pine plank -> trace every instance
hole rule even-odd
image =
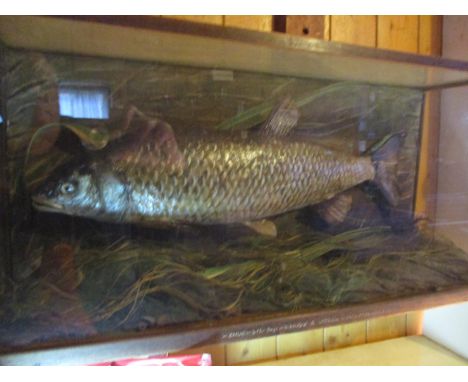
[[[321,329],[315,329],[293,333],[278,335],[277,338],[277,357],[280,358],[288,357],[297,355],[308,354],[323,351],[324,329],[320,328]]]
[[[286,33],[288,34],[297,35],[314,38],[320,39],[324,39],[328,40],[329,38],[327,27],[327,19],[330,16],[286,16]]]
[[[371,335],[380,336],[390,338],[405,335],[395,328],[401,329],[401,322],[406,322],[406,314],[401,317],[388,317],[383,320],[370,320],[342,325],[324,329],[324,351],[329,350],[336,349],[348,346],[361,344],[367,342],[367,328],[371,327]],[[330,16],[330,37],[332,41],[344,42],[352,44],[376,47],[377,41],[377,16]],[[402,29],[399,33],[406,37],[408,20],[404,19],[404,22],[397,26]],[[400,45],[399,41],[395,41],[391,40],[394,49],[399,49]],[[392,329],[387,332],[380,328],[381,323],[386,327]],[[397,23],[402,21],[396,20],[388,20],[393,28],[393,23]],[[415,49],[417,49],[417,35],[415,35],[414,42]],[[400,38],[400,36],[391,35],[390,38]],[[403,327],[403,333],[407,329]]]
[[[427,38],[421,36],[420,29],[420,20],[419,16],[377,16],[377,47],[380,48],[417,53],[422,41],[426,42]],[[408,315],[399,315],[401,316],[386,317],[374,320],[369,320],[367,327],[367,341],[371,342],[394,337],[404,336],[406,335]],[[421,147],[422,160],[418,172],[417,194],[416,199],[416,212],[423,211],[426,213],[427,207],[426,200],[428,171],[427,164],[424,158],[425,149]],[[413,323],[410,327],[411,330],[415,330]],[[412,322],[413,316],[408,319]]]
[[[390,316],[382,317],[367,321],[367,342],[372,342],[381,341],[392,338],[401,337],[406,335],[406,314],[400,314],[402,315]]]
[[[357,322],[341,325],[325,328],[324,333],[324,351],[337,349],[349,346],[358,345],[362,344],[366,342],[366,329],[367,325],[365,320]]]
[[[433,55],[440,56],[442,52],[442,16],[419,16],[419,45],[418,50],[420,54],[429,55]]]
[[[276,359],[276,336],[262,338],[243,341],[226,344],[226,365],[234,365],[242,363],[246,363],[255,361]]]
[[[421,336],[414,336],[394,339],[336,350],[309,355],[253,364],[253,366],[343,366],[451,366],[468,366],[468,360],[467,360],[425,337]]]
[[[327,328],[324,333],[324,350],[331,350],[353,345],[361,344],[367,342],[367,328],[370,328],[372,342],[372,336],[386,338],[397,337],[401,335],[405,335],[406,327],[402,323],[406,324],[406,314],[398,317],[388,317],[384,319],[378,319],[359,322]],[[376,16],[331,16],[330,27],[330,36],[332,41],[344,42],[364,46],[375,47],[378,41],[377,28],[378,20]],[[417,26],[417,20],[404,18],[402,19],[383,19],[383,26],[387,23],[389,31],[398,30],[395,32],[382,35],[389,40],[383,39],[380,43],[382,47],[403,50],[412,48],[417,49],[418,44],[417,37],[417,32],[410,30],[413,24]],[[405,41],[407,35],[412,42],[411,46],[402,45],[400,40]]]
[[[211,24],[220,25],[224,24],[223,23],[223,16],[221,15],[165,15],[161,17],[163,17],[176,19],[195,22]]]
[[[423,329],[423,327],[424,311],[417,311],[413,312],[408,312],[407,314],[406,325],[406,335],[409,336],[418,335],[422,335]]]
[[[436,212],[437,176],[437,165],[439,141],[440,119],[440,94],[437,92],[427,92],[425,100],[419,162],[419,167],[417,183],[415,206],[415,214],[425,217],[430,221],[434,221]],[[429,55],[441,56],[442,47],[442,16],[420,16],[419,49],[419,53]],[[422,221],[421,227],[427,229],[427,221]]]
[[[427,223],[435,221],[436,210],[437,180],[438,176],[437,165],[439,145],[440,115],[440,93],[433,91],[426,93],[423,117],[423,122],[421,136],[420,150],[415,205],[415,214],[419,217],[424,217],[420,224],[421,228],[426,230],[429,234],[432,230],[427,230]]]
[[[337,16],[333,15],[331,18],[331,40],[339,42],[372,47],[375,47],[376,43],[377,16],[348,16],[350,15]]]
[[[224,16],[224,26],[230,26],[261,31],[270,32],[272,31],[273,21],[273,16],[269,15],[255,15],[249,16],[229,15]]]
[[[326,15],[328,16],[324,16],[324,32],[323,39],[328,41],[331,40],[331,25],[332,21],[331,20],[332,16],[330,15]]]
[[[345,43],[375,47],[377,38],[377,20],[376,16],[337,16],[333,15],[329,17],[329,28],[328,32],[331,40]],[[365,343],[366,341],[366,335],[367,321],[352,323],[325,328],[324,333],[324,351]],[[357,131],[353,132],[357,135]]]
[[[378,48],[395,50],[409,52],[417,52],[418,48],[418,38],[419,16],[401,16],[378,16],[377,21],[377,46]]]

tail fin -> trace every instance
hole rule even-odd
[[[383,195],[390,205],[395,206],[398,204],[399,198],[399,192],[397,182],[397,172],[399,152],[405,135],[404,133],[397,133],[388,136],[371,149],[370,154],[375,170],[375,176],[372,182],[379,188]]]

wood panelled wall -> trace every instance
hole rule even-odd
[[[441,55],[442,16],[218,16],[214,16],[163,16],[193,21],[265,31],[275,30],[291,34],[366,46],[424,54]],[[208,352],[212,354],[215,365],[233,365],[323,351],[354,345],[408,335],[421,334],[422,312],[410,312],[410,313],[374,319],[337,326],[232,343],[207,346],[201,348],[180,350],[180,353]],[[437,99],[431,96],[426,101],[431,103],[431,107],[426,109],[421,145],[421,162],[418,180],[416,211],[421,214],[432,216],[435,207],[428,202],[427,196],[433,191],[436,184],[436,176],[432,170],[430,158],[435,158],[437,138],[437,116],[438,112]]]

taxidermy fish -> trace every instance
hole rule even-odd
[[[276,235],[275,227],[266,218],[307,206],[320,204],[319,210],[327,222],[343,221],[351,205],[350,197],[342,192],[367,181],[375,183],[392,206],[398,202],[396,175],[398,154],[403,136],[397,134],[385,139],[369,156],[353,156],[296,138],[291,134],[300,116],[290,99],[285,99],[273,112],[261,128],[254,132],[224,133],[194,129],[177,137],[169,124],[156,119],[148,119],[134,107],[127,116],[127,122],[140,118],[145,123],[96,153],[89,161],[67,165],[57,170],[33,195],[33,204],[36,209],[112,222],[124,222],[148,225],[163,223],[182,224],[219,224],[242,223],[264,234]]]

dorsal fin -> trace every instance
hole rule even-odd
[[[165,163],[170,174],[179,173],[184,169],[186,164],[182,153],[179,149],[173,129],[168,123],[160,119],[148,117],[135,107],[130,107],[124,117],[122,131],[128,130],[127,135],[121,136],[118,147],[114,146],[108,157],[114,165],[118,166],[138,163],[137,166],[143,169],[152,165],[152,159],[150,155],[140,157],[141,150],[147,147],[152,147],[152,150],[161,149],[166,158]],[[131,125],[137,117],[143,120],[143,124],[137,124],[132,129]]]
[[[299,117],[299,111],[291,97],[287,97],[273,109],[268,118],[262,126],[261,130],[264,135],[275,136],[284,136],[288,134],[297,124]]]

